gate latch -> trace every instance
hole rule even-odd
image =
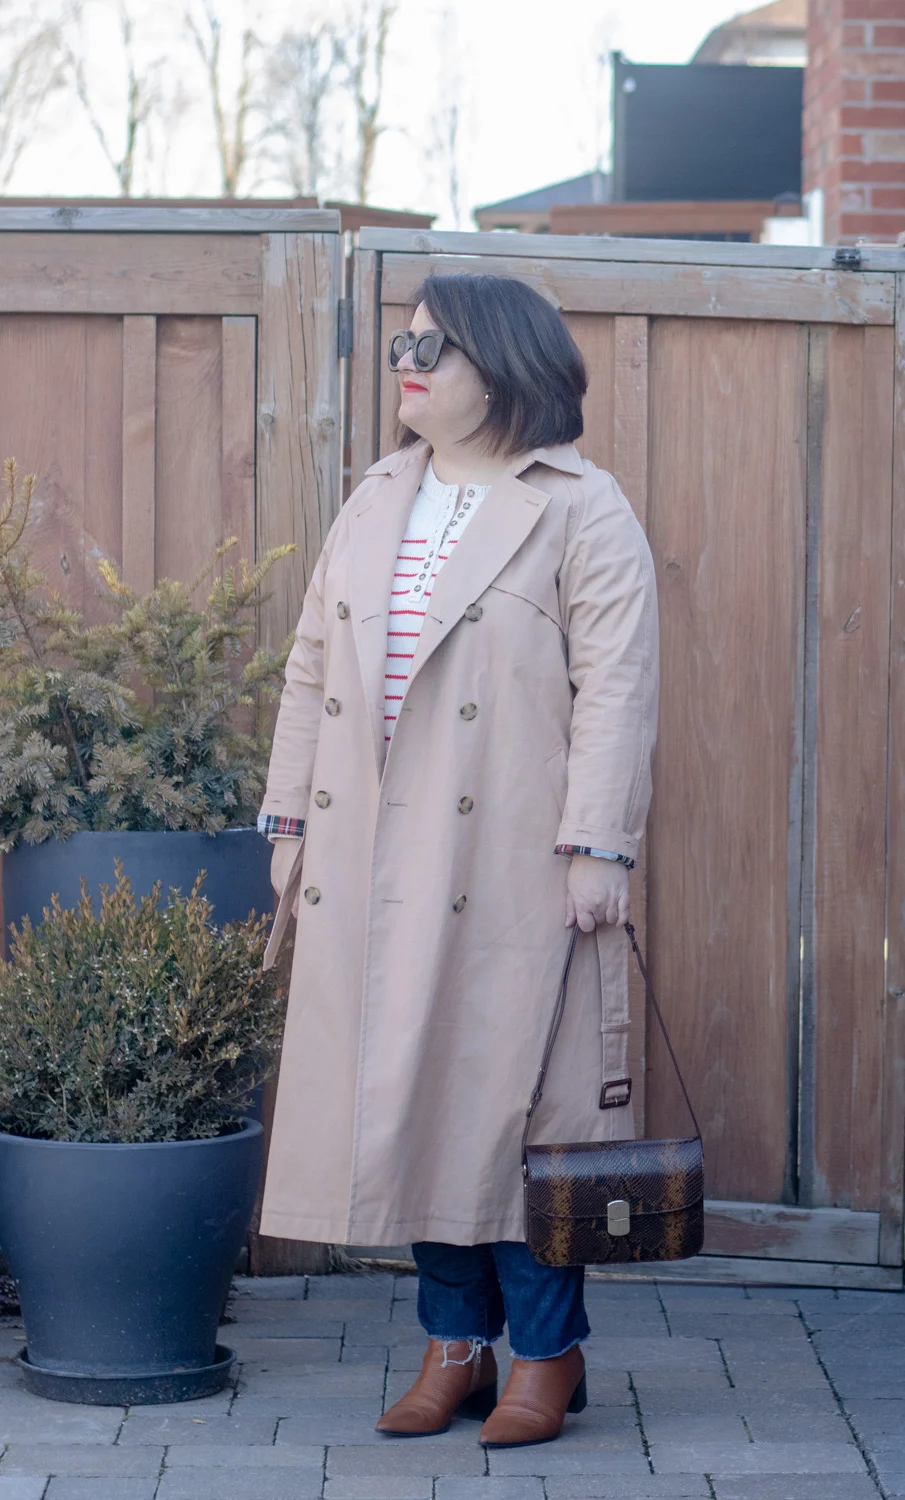
[[[846,270],[857,271],[861,269],[862,262],[861,249],[854,247],[839,247],[834,251],[833,262],[835,267]]]

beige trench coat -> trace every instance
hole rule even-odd
[[[421,442],[373,465],[334,523],[310,584],[287,666],[262,812],[306,819],[306,831],[277,911],[265,963],[272,963],[297,893],[300,911],[261,1227],[268,1235],[342,1243],[401,1244],[424,1239],[460,1244],[524,1239],[519,1142],[568,944],[564,905],[569,859],[553,851],[559,841],[636,855],[648,809],[658,690],[658,626],[653,565],[644,533],[611,475],[582,460],[572,445],[537,451],[494,483],[436,582],[391,745],[384,755],[384,683],[387,617],[395,558],[431,450]],[[552,1142],[631,1137],[631,1106],[600,1111],[601,1084],[626,1075],[628,942],[622,929],[605,927],[579,937],[564,1020],[531,1139]]]

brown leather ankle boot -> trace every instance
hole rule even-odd
[[[389,1436],[412,1437],[436,1435],[446,1431],[454,1415],[483,1419],[492,1411],[497,1397],[497,1366],[491,1346],[478,1346],[471,1358],[469,1341],[455,1341],[446,1343],[448,1363],[443,1365],[444,1342],[431,1339],[420,1372],[407,1394],[385,1413],[376,1425],[376,1430]]]
[[[551,1441],[560,1434],[565,1414],[582,1412],[587,1404],[585,1365],[580,1347],[575,1345],[560,1356],[543,1360],[513,1360],[510,1375],[500,1400],[481,1429],[478,1441],[485,1447],[515,1447]]]

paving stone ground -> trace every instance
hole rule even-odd
[[[553,1444],[486,1454],[477,1444],[478,1424],[461,1420],[436,1439],[388,1440],[374,1432],[374,1420],[409,1386],[425,1344],[415,1313],[415,1278],[376,1273],[322,1278],[238,1279],[222,1340],[236,1349],[240,1361],[234,1386],[217,1398],[167,1407],[97,1408],[52,1403],[27,1394],[12,1361],[24,1342],[21,1324],[0,1321],[0,1500],[877,1500],[905,1500],[905,1296],[895,1294],[589,1282],[586,1295],[594,1333],[586,1345],[590,1405]],[[509,1356],[502,1341],[497,1346],[504,1380]]]

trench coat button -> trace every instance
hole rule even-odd
[[[466,720],[473,720],[477,713],[477,706],[470,702],[463,705],[459,711],[462,718]]]
[[[473,808],[474,804],[472,798],[468,796],[464,796],[458,801],[457,805],[458,811],[462,814],[468,814]]]
[[[472,603],[465,608],[465,618],[473,622],[479,621],[482,617],[483,613],[482,607],[478,604]]]
[[[464,894],[457,897],[453,904],[453,911],[456,913],[460,913],[464,908],[466,904],[466,897]]]
[[[325,809],[331,804],[331,797],[328,792],[321,790],[315,793],[314,801],[318,808]]]
[[[349,614],[349,606],[343,601],[339,601],[337,605],[337,609],[336,611],[339,618],[345,620]]]
[[[326,712],[329,716],[334,717],[338,715],[340,711],[340,704],[338,700],[331,697],[326,700],[324,707]]]
[[[317,904],[320,899],[320,892],[318,888],[312,886],[305,889],[304,893],[304,897],[307,903],[313,905]]]

